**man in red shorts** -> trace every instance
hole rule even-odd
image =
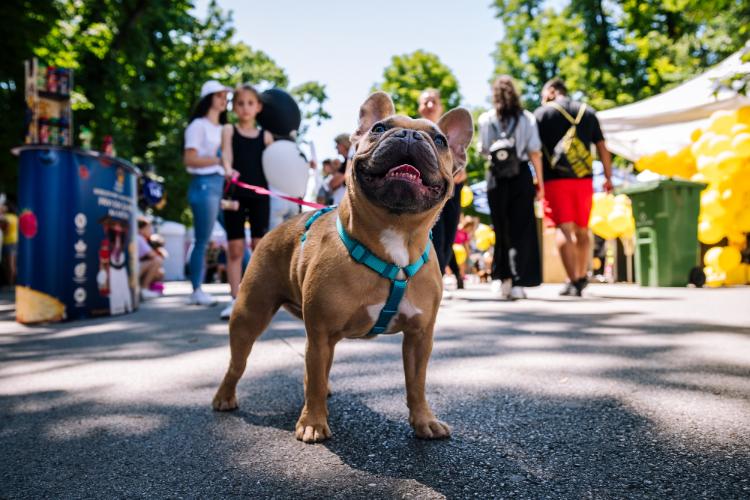
[[[569,280],[559,295],[580,296],[588,282],[587,273],[591,250],[588,226],[593,194],[591,145],[595,144],[600,159],[604,167],[605,180],[604,189],[609,192],[612,188],[611,179],[611,156],[606,147],[598,120],[593,109],[587,105],[570,99],[564,82],[557,77],[546,83],[542,90],[542,106],[535,111],[543,152],[543,172],[546,198],[551,212],[550,216],[557,228],[556,242]]]

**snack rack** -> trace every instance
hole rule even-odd
[[[25,144],[41,144],[63,146],[73,146],[73,116],[71,108],[71,90],[73,86],[73,70],[51,66],[40,65],[35,57],[24,62],[25,74],[25,98],[27,107]]]

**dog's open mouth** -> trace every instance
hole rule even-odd
[[[402,165],[392,168],[388,171],[385,177],[387,179],[395,179],[411,183],[422,184],[420,170],[409,164],[402,164]]]

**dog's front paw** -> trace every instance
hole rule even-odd
[[[431,415],[429,417],[423,418],[417,418],[411,419],[411,424],[417,437],[423,439],[445,439],[450,437],[451,433],[450,426]]]
[[[331,437],[332,434],[325,418],[321,419],[315,419],[308,416],[306,417],[301,417],[297,423],[295,433],[296,438],[306,443],[314,443],[323,441]]]
[[[238,403],[235,391],[230,392],[226,391],[222,388],[220,388],[214,397],[212,402],[212,406],[215,411],[230,411],[234,410],[238,408]]]

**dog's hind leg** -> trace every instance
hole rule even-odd
[[[259,283],[244,283],[237,298],[229,324],[229,330],[231,357],[227,372],[213,400],[213,409],[219,411],[227,411],[236,409],[238,405],[236,394],[236,387],[238,382],[245,370],[248,357],[254,343],[267,327],[280,305],[280,299],[263,284]]]

